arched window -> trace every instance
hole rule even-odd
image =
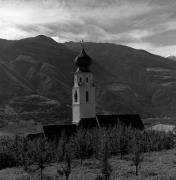
[[[79,78],[80,82],[81,84],[82,82],[82,77]]]
[[[87,90],[86,92],[86,102],[90,101],[89,100],[89,94]]]
[[[89,80],[87,76],[86,80],[87,84]]]
[[[77,91],[75,91],[74,96],[74,101],[77,102],[78,102],[78,98]]]

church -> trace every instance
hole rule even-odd
[[[93,72],[91,72],[90,67],[92,63],[93,63],[91,57],[86,53],[83,43],[82,45],[82,49],[79,55],[75,58],[74,63],[76,67],[77,68],[75,73],[74,74],[74,82],[72,90],[72,123],[61,124],[55,125],[43,126],[43,128],[44,132],[47,137],[57,136],[61,136],[63,129],[66,133],[66,134],[70,135],[70,133],[75,132],[77,128],[81,127],[84,128],[91,128],[98,127],[96,128],[105,127],[112,127],[118,124],[119,123],[125,126],[130,126],[137,129],[143,130],[144,126],[138,114],[125,114],[101,115],[97,115],[96,112],[96,86],[94,82]]]

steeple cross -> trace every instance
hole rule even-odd
[[[83,48],[84,50],[84,40],[81,40],[80,44],[81,43],[82,50]]]

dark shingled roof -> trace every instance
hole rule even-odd
[[[113,127],[120,123],[122,125],[127,126],[131,126],[132,128],[139,129],[143,130],[144,128],[143,122],[138,114],[120,114],[118,115],[97,115],[96,118],[85,118],[81,119],[78,125],[78,127],[82,127],[88,129],[95,127]]]
[[[120,123],[122,125],[127,126],[131,126],[133,128],[143,130],[144,128],[143,122],[142,121],[139,115],[137,114],[121,114],[117,115],[97,115],[98,122],[101,128],[102,127],[110,127],[115,126]]]
[[[50,140],[57,140],[55,141],[59,140],[59,139],[62,135],[66,135],[64,136],[68,137],[72,135],[76,132],[77,128],[78,127],[74,124],[64,124],[62,125],[47,125],[43,126],[43,129],[46,137]]]
[[[79,127],[81,127],[86,129],[90,129],[95,127],[99,127],[98,123],[96,118],[82,118],[79,123],[78,126]]]
[[[138,114],[121,114],[119,115],[97,115],[96,118],[85,118],[81,119],[78,125],[74,124],[70,124],[54,125],[47,125],[43,126],[44,133],[46,137],[50,140],[54,140],[58,141],[62,135],[65,135],[67,137],[74,135],[78,128],[83,127],[81,128],[89,129],[97,127],[112,127],[116,126],[120,123],[123,126],[130,126],[133,128],[143,130],[144,128],[143,122]]]
[[[39,138],[43,138],[44,137],[44,133],[42,132],[40,133],[31,133],[26,135],[26,138],[29,140],[38,139]]]

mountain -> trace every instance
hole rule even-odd
[[[38,119],[45,119],[48,118],[50,123],[53,118],[53,114],[57,114],[55,120],[65,121],[65,119],[71,119],[71,88],[73,84],[73,73],[75,72],[74,61],[73,61],[77,54],[69,49],[63,44],[58,43],[48,37],[42,35],[32,38],[28,38],[20,40],[11,41],[0,39],[0,69],[3,68],[0,72],[1,73],[0,80],[3,84],[0,88],[0,93],[1,99],[0,104],[2,113],[7,111],[5,110],[11,108],[15,114],[10,118],[12,119],[17,116],[27,119],[27,117],[36,119],[36,117],[40,116]],[[92,69],[95,73],[96,78],[96,82],[102,83],[108,82],[108,77],[111,77],[110,73],[103,68],[95,62],[92,66]],[[56,105],[48,105],[56,111],[54,112],[53,110],[48,113],[51,115],[42,114],[42,112],[48,111],[48,106],[41,106],[44,100],[46,104],[49,102],[47,99],[55,100],[59,103]],[[102,79],[102,74],[106,74],[106,77]]]
[[[0,95],[1,99],[0,104],[0,117],[4,123],[5,118],[10,120],[19,118],[27,120],[34,119],[39,122],[46,123],[62,122],[71,119],[71,88],[73,84],[73,74],[75,70],[74,63],[74,59],[81,49],[80,44],[75,42],[59,43],[48,37],[40,35],[35,37],[18,40],[10,40],[0,39]],[[143,50],[138,50],[125,46],[106,43],[96,43],[86,42],[85,47],[88,54],[92,57],[93,61],[91,69],[94,74],[96,86],[97,113],[140,113],[142,117],[161,116],[175,116],[176,112],[176,62],[162,57],[151,54]]]
[[[173,60],[176,60],[176,56],[170,56],[166,58]]]

